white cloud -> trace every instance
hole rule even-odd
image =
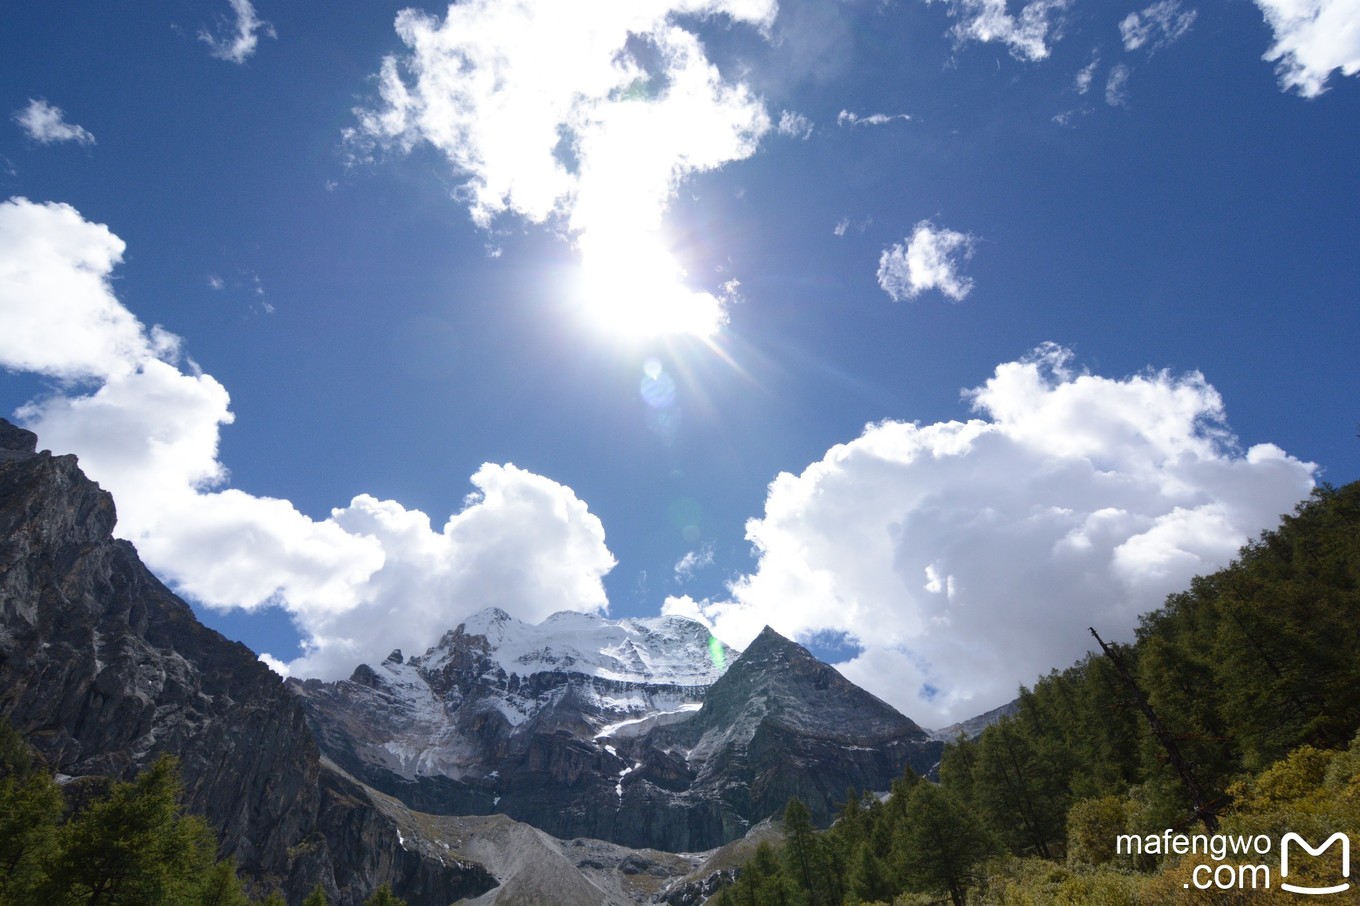
[[[1160,605],[1167,594],[1185,587],[1191,577],[1226,565],[1245,541],[1272,525],[1310,490],[1316,469],[1265,443],[1241,452],[1229,431],[1219,395],[1198,373],[1149,372],[1118,380],[1072,371],[1067,351],[1048,344],[1022,360],[1001,365],[984,385],[967,393],[976,418],[925,425],[889,421],[868,425],[859,438],[833,448],[799,475],[782,473],[771,483],[763,516],[748,522],[747,535],[760,559],[756,571],[732,584],[728,601],[672,600],[671,611],[704,613],[727,643],[743,646],[766,624],[805,641],[820,632],[846,633],[863,650],[841,672],[927,726],[942,726],[999,705],[1049,669],[1068,665],[1088,650],[1087,626],[1095,625],[1109,636],[1130,637],[1138,615]]]
[[[784,109],[781,113],[777,127],[778,134],[803,140],[810,138],[814,130],[814,125],[810,119],[804,115]]]
[[[226,35],[215,34],[207,29],[200,30],[198,38],[209,45],[211,55],[218,59],[238,64],[242,64],[256,52],[260,35],[276,38],[276,31],[270,23],[259,18],[250,0],[229,0],[235,21],[229,23]]]
[[[1178,0],[1161,0],[1139,12],[1132,12],[1120,22],[1119,27],[1125,51],[1132,51],[1146,46],[1149,51],[1154,51],[1170,45],[1188,33],[1198,15],[1196,10],[1182,10]]]
[[[1093,59],[1083,69],[1079,71],[1074,80],[1074,86],[1079,94],[1083,95],[1088,92],[1093,82],[1095,73],[1099,65],[1099,57]]]
[[[30,402],[16,413],[48,449],[78,454],[83,469],[117,498],[119,536],[134,542],[147,564],[178,589],[215,608],[283,605],[302,633],[307,653],[287,666],[295,675],[346,675],[359,660],[379,659],[394,647],[421,649],[471,611],[494,604],[533,622],[561,609],[597,611],[607,606],[601,578],[614,565],[599,521],[568,487],[509,465],[484,464],[471,478],[475,491],[438,531],[425,514],[363,494],[317,521],[283,500],[260,497],[226,486],[228,472],[218,458],[219,431],[233,420],[227,390],[210,375],[177,366],[178,340],[160,329],[146,330],[113,294],[110,278],[125,246],[107,227],[87,222],[70,206],[13,199],[0,205],[0,317],[9,329],[0,334],[0,367],[55,376],[66,382],[61,391]]]
[[[689,579],[699,570],[712,565],[714,561],[714,549],[711,543],[707,543],[698,550],[688,551],[674,566],[673,571],[677,581],[684,581]]]
[[[662,231],[662,217],[682,180],[750,156],[771,124],[763,104],[744,83],[728,81],[709,60],[698,37],[677,19],[722,17],[760,29],[768,28],[776,12],[775,0],[649,0],[592,7],[588,16],[577,5],[548,0],[472,0],[450,6],[443,21],[409,8],[397,16],[396,28],[410,53],[384,60],[378,79],[380,105],[357,112],[360,124],[346,135],[361,156],[381,147],[405,152],[424,142],[441,151],[465,181],[460,190],[476,222],[486,228],[503,213],[564,227],[580,249],[584,274],[583,309],[603,324],[639,333],[685,330],[710,333],[725,319],[723,301],[710,292],[690,289]]]
[[[851,111],[842,109],[837,116],[837,125],[842,126],[848,125],[852,127],[864,125],[869,126],[878,126],[888,124],[895,120],[911,121],[911,117],[907,114],[897,114],[891,115],[880,113],[876,113],[862,116]]]
[[[1127,65],[1117,64],[1111,68],[1108,75],[1105,88],[1105,102],[1111,106],[1126,106],[1128,94],[1127,83],[1132,71]]]
[[[863,234],[872,223],[872,218],[868,218],[861,220],[852,222],[849,217],[841,217],[833,227],[833,234],[838,237],[842,237],[852,230]]]
[[[1304,97],[1313,98],[1327,90],[1327,84],[1333,71],[1340,70],[1345,77],[1360,74],[1360,0],[1255,0],[1274,33],[1275,42],[1262,58],[1274,62],[1282,89],[1294,91]]]
[[[959,273],[959,258],[970,259],[977,239],[971,235],[937,227],[928,219],[916,224],[911,235],[902,242],[885,249],[881,255],[877,274],[880,287],[895,301],[911,300],[928,290],[937,289],[953,301],[961,301],[972,291],[974,281]]]
[[[951,15],[958,20],[952,32],[958,41],[1000,42],[1007,46],[1013,56],[1023,60],[1035,61],[1044,59],[1050,54],[1050,43],[1058,38],[1061,22],[1059,16],[1069,5],[1070,0],[1034,0],[1022,7],[1016,16],[1007,11],[1007,0],[944,0]]]
[[[28,106],[14,113],[13,118],[29,138],[43,144],[71,141],[84,145],[95,145],[95,137],[82,126],[66,122],[64,111],[42,99],[30,99]]]
[[[74,208],[59,204],[39,205],[19,197],[0,202],[0,320],[6,327],[0,334],[0,362],[10,369],[31,371],[65,380],[108,378],[130,372],[139,361],[176,354],[178,340],[158,327],[148,330],[110,294],[107,276],[122,257],[125,244],[105,226],[86,222]]]

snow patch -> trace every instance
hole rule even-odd
[[[642,762],[637,762],[631,767],[627,767],[618,773],[618,780],[616,784],[616,793],[621,803],[623,795],[623,779],[630,773],[642,767]]]
[[[635,734],[621,731],[629,727],[640,729],[637,725],[649,722],[665,723],[663,718],[669,715],[687,714],[701,710],[702,702],[687,702],[674,709],[656,712],[639,717],[631,718],[604,726],[595,735],[596,739],[618,736],[630,736]]]

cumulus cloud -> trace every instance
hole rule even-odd
[[[86,472],[116,496],[119,536],[134,541],[147,564],[176,588],[209,606],[252,608],[276,604],[286,609],[303,635],[305,654],[287,665],[294,675],[346,675],[359,660],[379,659],[394,647],[422,648],[472,610],[494,605],[533,622],[561,609],[599,611],[607,605],[601,579],[614,564],[599,521],[568,487],[510,465],[485,464],[470,478],[473,488],[462,508],[436,530],[427,515],[362,493],[320,521],[299,512],[289,501],[256,496],[227,485],[228,471],[218,458],[219,430],[233,420],[226,388],[190,363],[182,366],[179,340],[158,327],[148,330],[116,299],[109,280],[125,246],[106,226],[87,222],[70,206],[12,199],[0,205],[0,321],[0,367],[55,377],[60,389],[23,406],[16,415],[53,451],[77,453]]]
[[[976,417],[926,425],[889,421],[869,425],[857,439],[834,447],[799,475],[781,473],[770,485],[763,516],[748,521],[747,536],[759,558],[756,570],[730,585],[728,601],[671,600],[669,612],[702,614],[728,644],[743,646],[766,624],[804,641],[823,633],[843,633],[860,651],[838,669],[926,726],[942,726],[997,706],[1053,667],[1064,667],[1088,651],[1088,625],[1128,639],[1138,617],[1195,576],[1226,565],[1245,541],[1276,522],[1311,490],[1316,468],[1267,443],[1240,450],[1227,425],[1221,397],[1199,373],[1147,372],[1118,380],[1073,371],[1069,352],[1049,343],[1021,360],[1001,365],[983,385],[965,393]]]
[[[682,180],[752,155],[771,124],[761,100],[743,83],[727,80],[708,58],[699,37],[682,23],[716,17],[766,30],[777,12],[774,0],[647,0],[602,6],[583,16],[578,6],[549,0],[472,0],[450,6],[443,21],[412,8],[399,13],[395,28],[410,52],[384,59],[378,79],[379,105],[356,111],[360,124],[346,135],[360,157],[380,149],[407,151],[424,142],[439,150],[465,180],[460,189],[475,222],[487,228],[498,215],[514,214],[534,223],[554,223],[573,236],[583,261],[585,310],[603,323],[636,331],[714,330],[725,318],[722,300],[710,292],[690,289],[662,231],[662,218]]]
[[[42,99],[31,99],[26,107],[14,113],[13,119],[30,139],[45,144],[71,141],[83,145],[95,145],[95,136],[81,126],[66,121],[64,111]]]
[[[957,41],[1000,42],[1008,47],[1012,55],[1021,60],[1035,61],[1047,58],[1051,51],[1050,42],[1057,39],[1061,24],[1060,17],[1069,5],[1069,0],[1032,0],[1015,14],[1008,12],[1006,0],[944,0],[951,16],[958,20],[952,31]]]
[[[64,380],[115,377],[132,371],[138,362],[176,353],[178,339],[156,326],[149,331],[108,292],[108,275],[122,257],[125,243],[103,226],[88,223],[69,205],[38,205],[19,197],[0,204],[0,319],[6,327],[0,334],[0,361],[9,369],[35,372]]]
[[[210,54],[218,59],[238,64],[244,64],[255,52],[261,35],[272,38],[276,38],[276,31],[270,23],[259,18],[250,0],[229,0],[234,20],[226,25],[225,30],[221,35],[205,29],[200,30],[197,38],[209,45]]]
[[[1331,74],[1338,69],[1345,77],[1360,74],[1360,0],[1255,0],[1274,34],[1275,42],[1262,58],[1274,62],[1282,89],[1295,92],[1304,97],[1313,98],[1326,91]]]
[[[836,123],[841,126],[876,126],[888,124],[895,120],[911,121],[910,115],[904,114],[891,115],[880,113],[876,113],[863,116],[844,109],[839,112]]]
[[[972,235],[937,227],[927,219],[916,224],[910,237],[884,250],[881,256],[877,275],[880,287],[895,301],[912,300],[927,290],[936,289],[955,302],[961,301],[972,291],[973,281],[959,272],[959,259],[971,258],[977,240]]]
[[[1188,33],[1197,16],[1197,10],[1183,10],[1178,0],[1162,0],[1140,11],[1131,13],[1120,22],[1119,28],[1125,51],[1131,51],[1146,47],[1151,52],[1170,45]]]

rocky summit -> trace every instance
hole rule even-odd
[[[936,764],[942,745],[916,724],[769,628],[739,655],[712,637],[702,624],[679,617],[615,621],[578,613],[558,613],[535,627],[492,609],[469,618],[422,655],[406,659],[396,651],[381,664],[360,666],[346,682],[292,681],[323,750],[349,773],[415,809],[446,815],[505,814],[562,838],[587,837],[674,852],[706,850],[742,836],[757,822],[781,811],[791,796],[803,798],[817,820],[827,821],[849,790],[885,790],[907,765],[922,773]]]

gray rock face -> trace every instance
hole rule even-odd
[[[362,665],[347,682],[289,681],[304,705],[320,745],[345,771],[416,809],[443,815],[504,814],[561,838],[592,837],[634,847],[680,852],[707,850],[740,837],[757,822],[781,811],[792,795],[804,799],[816,820],[828,822],[849,788],[885,791],[907,765],[924,774],[937,762],[943,745],[885,703],[855,686],[801,647],[768,629],[718,677],[726,649],[702,670],[685,666],[708,655],[705,628],[681,619],[624,645],[613,636],[602,652],[596,635],[618,624],[582,628],[583,615],[551,617],[575,642],[567,657],[543,627],[510,626],[510,617],[494,611],[479,614],[420,657],[403,659],[398,651],[377,666]],[[689,658],[634,676],[626,671],[658,662],[653,648],[689,644]],[[677,685],[676,676],[714,678],[710,685]],[[640,667],[621,666],[616,656],[624,647]]]
[[[653,744],[674,751],[688,745],[687,762],[698,767],[694,786],[720,791],[722,801],[748,821],[756,821],[781,812],[792,796],[805,801],[815,822],[828,823],[852,786],[859,791],[885,791],[907,766],[924,775],[939,759],[943,746],[915,723],[818,660],[804,648],[766,627],[713,687],[692,723],[659,732]]]
[[[319,881],[337,903],[356,903],[387,881],[413,906],[445,906],[450,900],[487,890],[495,882],[478,864],[441,863],[406,852],[390,820],[377,815],[362,788],[323,768],[304,715],[281,681],[246,648],[200,625],[187,605],[145,570],[131,544],[111,538],[116,516],[112,498],[79,471],[74,457],[37,453],[35,436],[0,419],[0,711],[60,773],[127,778],[163,752],[179,757],[190,810],[205,816],[220,835],[222,854],[235,856],[244,874],[299,898]]]

